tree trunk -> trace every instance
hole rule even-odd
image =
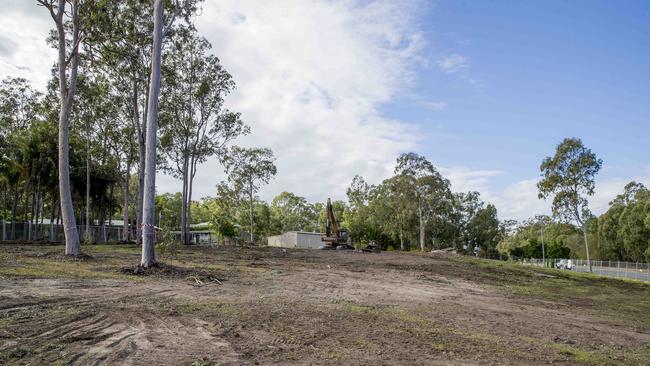
[[[587,260],[587,264],[589,268],[589,271],[592,272],[592,265],[590,259],[589,249],[588,240],[587,228],[587,224],[585,221],[582,226],[584,238],[585,247],[586,251]]]
[[[405,245],[403,236],[403,232],[400,230],[399,236],[400,244],[400,250],[403,251],[405,250]]]
[[[40,238],[39,233],[39,219],[41,216],[41,206],[42,196],[40,184],[40,178],[37,185],[36,198],[35,214],[34,221],[34,227],[33,236],[34,240],[38,240]]]
[[[249,182],[249,208],[250,228],[250,243],[252,244],[254,240],[253,229],[254,231],[253,210],[253,186],[252,179],[250,179]],[[337,235],[336,232],[335,235]]]
[[[19,196],[18,193],[18,181],[14,186],[14,190],[12,206],[12,217],[11,234],[11,238],[12,240],[16,240],[15,232],[16,228],[17,212]]]
[[[36,211],[37,189],[32,189],[31,196],[31,204],[29,213],[29,217],[27,219],[28,223],[27,238],[28,240],[32,240],[32,232]]]
[[[130,240],[129,229],[129,195],[130,168],[130,161],[127,156],[127,163],[126,168],[123,185],[124,196],[123,215],[123,239],[126,243]]]
[[[137,202],[136,223],[137,241],[140,245],[142,241],[142,228],[144,193],[145,187],[144,183],[145,179],[145,163],[146,155],[145,134],[146,128],[144,128],[141,136],[139,136],[139,155],[138,178],[138,197]]]
[[[142,220],[143,206],[144,184],[144,177],[146,146],[145,142],[146,134],[146,120],[144,119],[145,124],[140,125],[138,102],[138,89],[137,78],[134,74],[133,79],[132,101],[134,130],[138,131],[138,155],[139,159],[138,172],[137,206],[136,213],[136,240],[140,245],[142,238]]]
[[[422,209],[423,208],[419,207],[419,213],[418,211],[419,217],[419,234],[420,248],[421,252],[425,252],[425,221],[423,216]]]
[[[72,50],[70,60],[71,66],[69,86],[66,73],[66,43],[64,23],[63,19],[66,2],[65,0],[59,0],[55,20],[58,36],[58,71],[60,106],[58,140],[58,166],[59,172],[58,176],[61,207],[66,244],[65,249],[65,254],[75,256],[80,255],[80,241],[74,213],[71,191],[69,165],[69,120],[71,108],[76,90],[78,59],[79,30],[78,5],[76,0],[72,3],[72,13],[73,35],[72,44],[76,46]]]
[[[188,245],[188,238],[187,215],[187,210],[188,182],[188,168],[187,157],[184,157],[183,163],[182,184],[181,207],[180,227],[181,231],[181,241],[184,245]]]
[[[7,196],[7,185],[6,181],[4,185],[3,183],[3,206],[2,233],[2,239],[3,241],[7,240],[6,229],[6,216]]]
[[[187,200],[188,204],[187,209],[187,216],[186,223],[188,232],[189,232],[191,227],[192,221],[191,209],[192,197],[192,193],[193,181],[195,170],[193,166],[195,163],[193,158],[190,164],[190,168],[188,186],[188,195]]]
[[[29,178],[27,178],[25,182],[25,187],[23,193],[23,221],[22,219],[23,225],[22,235],[21,239],[29,239],[28,233],[29,209],[29,201],[30,189]]]
[[[84,242],[91,242],[90,229],[90,153],[89,138],[90,140],[89,132],[89,128],[87,125],[86,144],[86,179],[85,216],[85,229]]]
[[[54,227],[55,229],[55,224],[54,219],[55,221],[56,203],[56,194],[54,190],[52,192],[52,203],[51,212],[50,225],[50,229],[49,242],[53,242],[56,241]]]
[[[155,264],[154,212],[156,165],[156,151],[158,119],[158,99],[160,88],[161,58],[162,44],[163,0],[155,0],[153,10],[153,38],[150,88],[148,102],[148,109],[146,137],[145,184],[145,188],[143,198],[143,216],[142,255],[141,266],[147,268]]]
[[[109,199],[108,219],[108,225],[112,227],[112,219],[114,207],[114,184],[111,184],[110,188]]]

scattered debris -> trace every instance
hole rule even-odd
[[[379,244],[374,240],[371,240],[369,244],[359,250],[360,252],[369,253],[375,253],[377,254],[381,252],[381,248]]]
[[[220,285],[224,285],[223,284],[219,279],[211,277],[204,278],[203,280],[196,276],[189,276],[188,279],[192,279],[196,282],[192,284],[189,284],[196,287],[201,287],[212,283],[216,283]]]

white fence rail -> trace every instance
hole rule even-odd
[[[591,260],[592,273],[605,276],[620,278],[634,279],[641,281],[650,282],[650,263],[638,262],[606,261],[598,260]],[[586,260],[572,259],[514,259],[521,264],[560,269],[571,270],[578,272],[589,272],[589,267]]]

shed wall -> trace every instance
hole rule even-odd
[[[298,232],[297,235],[297,247],[304,248],[317,249],[323,245],[322,239],[322,235],[318,233],[306,233]]]

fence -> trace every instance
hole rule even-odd
[[[63,225],[58,224],[22,222],[4,222],[0,224],[0,240],[17,240],[40,241],[60,242],[64,241],[64,236]],[[87,240],[94,243],[102,243],[119,241],[123,240],[123,226],[103,225],[102,226],[94,225],[89,227],[89,238],[86,238],[85,225],[78,225],[77,228],[82,241]],[[136,237],[135,230],[131,229],[129,237],[132,239]]]
[[[650,282],[650,263],[636,262],[607,261],[597,260],[591,260],[592,273],[610,277],[633,279],[641,281]],[[572,270],[578,272],[589,272],[589,267],[586,260],[574,259],[515,259],[517,262],[528,265],[560,269]]]

